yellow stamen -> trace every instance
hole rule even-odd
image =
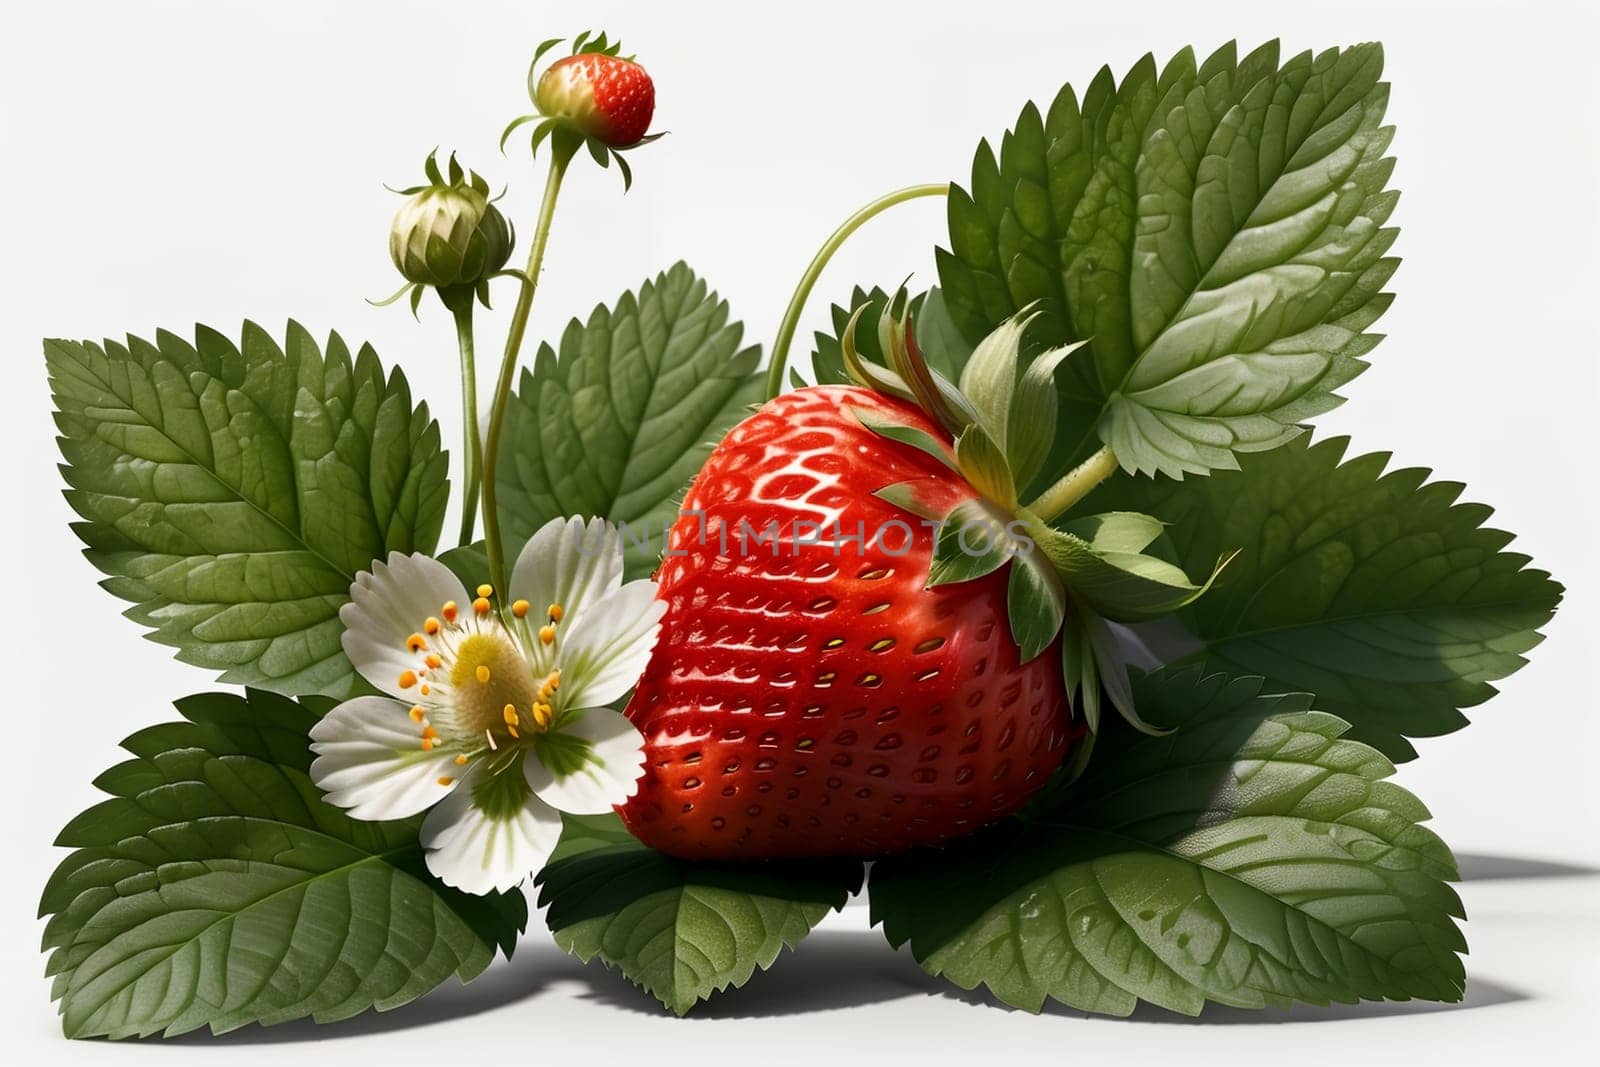
[[[552,710],[550,705],[541,702],[534,705],[532,711],[532,716],[537,727],[542,731],[548,729],[552,718]]]
[[[490,612],[491,608],[490,601],[486,598],[480,597],[474,600],[473,605],[475,613],[479,616],[485,616]]]
[[[421,723],[426,715],[423,706],[417,705],[410,708],[409,715],[413,722]]]
[[[438,784],[441,786],[448,786],[452,784],[454,780],[453,776],[442,776],[437,779]]]
[[[399,675],[398,682],[399,686],[403,689],[408,689],[417,684],[417,676],[415,672],[409,669],[404,671]]]
[[[427,643],[425,638],[420,633],[413,633],[407,638],[406,645],[409,652],[418,652],[425,648]]]
[[[441,613],[447,621],[454,623],[458,613],[458,607],[455,601],[448,601],[441,607]]]
[[[553,622],[559,622],[563,618],[564,610],[559,603],[553,603],[548,606],[547,612],[549,619]]]
[[[435,635],[441,630],[441,624],[438,618],[430,616],[425,622],[424,627],[425,632],[429,635]]]
[[[518,721],[518,715],[514,704],[507,703],[503,709],[503,715],[505,722],[509,725],[515,725]]]
[[[519,599],[513,603],[512,608],[513,615],[518,618],[525,618],[530,608],[529,602],[524,599]]]
[[[433,740],[437,740],[439,736],[437,730],[431,725],[424,727],[421,736],[426,739]]]
[[[426,656],[424,661],[427,667],[431,669],[438,669],[442,664],[442,658],[436,654],[431,653]]]
[[[539,637],[542,643],[546,645],[554,644],[556,629],[554,625],[547,624],[541,627],[538,632]]]
[[[493,587],[488,584],[480,584],[476,590],[477,597],[484,598],[493,596]]]
[[[430,695],[430,686],[426,684],[420,685],[419,693],[424,696]]]
[[[469,757],[464,754],[459,754],[453,759],[456,766],[463,766],[468,763]]]
[[[516,726],[511,724],[507,724],[507,730],[513,738],[520,738],[519,732]]]
[[[435,745],[435,741],[433,739],[424,737],[421,741],[420,746],[422,751],[427,752],[432,750]]]
[[[477,681],[481,684],[486,684],[490,681],[491,675],[490,668],[486,665],[481,664],[476,667],[475,674]]]
[[[546,703],[559,685],[560,667],[553,669],[540,684],[536,700]]]

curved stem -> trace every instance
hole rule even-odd
[[[511,321],[491,408],[482,466],[482,508],[490,583],[503,590],[506,573],[496,494],[496,470],[506,409],[514,381],[516,364],[534,297],[556,204],[563,178],[573,153],[562,145],[553,145],[552,158],[522,287]]]
[[[905,201],[924,196],[946,196],[949,189],[948,182],[913,186],[889,193],[868,204],[853,214],[832,234],[815,255],[801,279],[786,310],[774,342],[767,378],[766,399],[771,400],[782,390],[789,349],[798,326],[801,313],[814,286],[827,263],[848,238],[865,222],[890,207]]]
[[[473,294],[469,289],[464,299],[455,302],[451,309],[454,316],[460,355],[461,373],[463,432],[463,477],[464,495],[458,544],[464,546],[471,543],[476,523],[480,488],[479,470],[482,464],[482,441],[478,415],[478,402],[473,333]]]
[[[1053,520],[1081,499],[1118,469],[1118,461],[1110,445],[1105,445],[1047,489],[1028,505],[1028,509],[1046,522]]]

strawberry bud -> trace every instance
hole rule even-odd
[[[441,173],[431,153],[425,165],[428,184],[401,191],[407,198],[396,213],[391,226],[389,244],[392,261],[409,282],[443,291],[478,288],[506,264],[514,242],[512,227],[490,200],[488,183],[474,171],[465,173],[451,156],[448,179]]]
[[[625,148],[639,143],[647,132],[654,110],[654,85],[649,75],[634,61],[603,53],[580,53],[557,60],[539,77],[534,93],[534,103],[542,115],[564,121],[586,137],[592,137],[612,148]]]

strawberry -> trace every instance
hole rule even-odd
[[[534,95],[535,103],[544,115],[566,119],[583,134],[597,139],[612,148],[625,148],[636,144],[646,135],[654,110],[655,91],[652,80],[643,67],[630,60],[603,53],[580,53],[557,60],[539,78]]]
[[[726,435],[691,485],[658,574],[659,595],[667,604],[660,640],[625,712],[645,736],[647,764],[636,795],[619,810],[630,831],[647,845],[689,859],[881,854],[945,841],[1015,812],[1056,773],[1069,751],[1098,726],[1101,692],[1134,727],[1148,730],[1132,706],[1126,661],[1108,620],[1130,622],[1163,615],[1203,592],[1172,564],[1143,552],[1161,533],[1157,520],[1124,512],[1051,523],[1113,468],[1105,448],[1024,506],[1018,492],[1040,475],[1057,422],[1054,371],[1077,345],[1038,354],[1018,377],[1026,315],[1004,323],[974,349],[956,386],[929,369],[916,346],[903,291],[886,310],[878,332],[889,367],[866,362],[855,349],[858,310],[840,341],[846,368],[857,385],[803,388],[769,402]]]
[[[547,40],[537,47],[528,78],[528,92],[536,111],[513,119],[503,131],[500,142],[502,152],[515,130],[532,123],[531,146],[535,153],[545,140],[550,139],[558,162],[564,167],[582,147],[604,168],[615,162],[627,188],[631,186],[631,169],[623,153],[657,139],[661,134],[647,134],[654,113],[655,91],[651,76],[633,58],[620,56],[621,42],[608,40],[604,32],[595,37],[586,32],[574,39],[570,54],[555,61],[540,74],[539,61],[562,39]]]
[[[735,428],[712,454],[688,493],[657,580],[668,609],[657,649],[626,712],[647,738],[647,771],[637,794],[621,811],[631,831],[651,847],[687,857],[872,854],[943,841],[1015,811],[1052,774],[1075,736],[1058,663],[1046,655],[1023,665],[1006,623],[1004,574],[924,591],[935,540],[930,528],[872,493],[887,481],[926,479],[925,500],[951,507],[974,496],[972,488],[937,460],[868,430],[850,411],[876,412],[938,435],[939,429],[910,404],[856,387],[804,388],[777,398]],[[865,547],[809,535],[754,544],[755,535],[770,528],[792,532],[796,522],[867,532]]]

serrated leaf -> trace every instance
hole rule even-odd
[[[612,815],[583,826],[567,825],[558,854],[539,876],[541,906],[549,906],[545,917],[560,947],[587,963],[598,957],[681,1016],[718,991],[747,982],[757,968],[768,969],[785,947],[793,948],[828,911],[840,909],[861,884],[863,866],[855,860],[815,860],[793,863],[694,863],[651,850],[631,838]],[[612,831],[595,823],[611,819]]]
[[[974,160],[969,191],[953,187],[948,206],[950,250],[937,256],[949,313],[973,340],[1035,300],[1043,311],[1035,336],[1049,345],[1089,339],[1093,359],[1069,361],[1062,383],[1064,404],[1088,434],[1053,451],[1050,468],[1062,473],[1104,440],[1129,470],[1179,475],[1235,466],[1234,453],[1270,449],[1295,435],[1299,423],[1340,403],[1334,391],[1359,373],[1378,336],[1365,332],[1389,302],[1381,290],[1399,262],[1386,255],[1398,231],[1384,226],[1398,195],[1386,188],[1393,161],[1384,157],[1394,130],[1381,124],[1389,90],[1381,78],[1382,50],[1376,43],[1297,55],[1280,66],[1276,41],[1239,60],[1231,43],[1199,65],[1187,48],[1160,70],[1148,55],[1119,82],[1104,68],[1081,97],[1065,86],[1044,115],[1030,103],[1002,140],[998,157],[985,142]]]
[[[528,914],[521,893],[475,897],[447,888],[427,873],[418,837],[422,816],[394,822],[362,822],[325,803],[310,779],[307,731],[329,704],[309,706],[253,689],[243,697],[207,693],[178,702],[186,721],[141,730],[124,744],[136,756],[100,779],[114,795],[70,823],[56,842],[77,849],[62,862],[44,889],[39,913],[50,916],[43,941],[68,1037],[176,1035],[207,1026],[216,1034],[254,1022],[266,1025],[306,1017],[322,1022],[407,1004],[453,975],[466,982],[485,970],[498,948],[509,955]]]
[[[1520,669],[1561,600],[1563,588],[1522,554],[1506,550],[1512,535],[1484,526],[1491,509],[1460,501],[1461,484],[1429,481],[1426,469],[1385,470],[1387,454],[1371,454],[1344,460],[1348,439],[1334,438],[1314,444],[1302,439],[1273,452],[1242,458],[1241,470],[1177,482],[1119,476],[1093,492],[1090,505],[1145,509],[1170,524],[1167,533],[1179,564],[1192,568],[1214,551],[1241,550],[1209,593],[1182,611],[1181,620],[1207,647],[1203,655],[1232,671],[1265,675],[1277,689],[1315,692],[1319,706],[1351,722],[1352,735],[1403,761],[1416,755],[1407,738],[1443,735],[1467,724],[1459,709],[1475,706],[1496,693],[1491,683]]]
[[[1260,679],[1234,678],[1190,668],[1149,675],[1138,686],[1139,707],[1176,733],[1153,739],[1111,723],[1088,770],[1033,822],[1011,820],[941,851],[925,850],[878,861],[871,876],[872,913],[894,945],[907,943],[925,969],[969,990],[983,984],[1004,1002],[1037,1011],[1048,998],[1085,1011],[1126,1016],[1140,1000],[1194,1016],[1207,1001],[1242,1007],[1375,999],[1460,1000],[1464,981],[1459,897],[1444,883],[1457,877],[1453,858],[1439,838],[1420,824],[1429,814],[1412,795],[1386,781],[1394,767],[1373,749],[1342,737],[1344,722],[1309,708],[1307,696],[1263,696]]]
[[[400,370],[385,373],[370,345],[353,354],[335,333],[322,351],[304,329],[291,321],[284,346],[247,321],[240,346],[202,326],[193,345],[163,330],[154,344],[130,337],[126,345],[46,341],[45,352],[54,396],[68,502],[84,520],[74,526],[110,592],[134,604],[126,614],[150,629],[149,638],[176,648],[179,659],[219,672],[222,681],[262,686],[286,693],[347,695],[358,682],[340,646],[339,609],[356,574],[389,552],[431,551],[437,541],[448,493],[445,455],[425,405],[415,405]]]
[[[681,494],[720,437],[760,399],[759,347],[740,348],[743,326],[729,320],[728,306],[681,262],[608,307],[597,306],[586,321],[571,320],[562,336],[558,350],[543,344],[531,370],[525,370],[509,410],[498,473],[498,492],[508,556],[513,557],[533,531],[551,518],[575,515],[601,516],[629,527],[624,542],[629,577],[646,576],[660,559],[665,529],[676,517]]]

